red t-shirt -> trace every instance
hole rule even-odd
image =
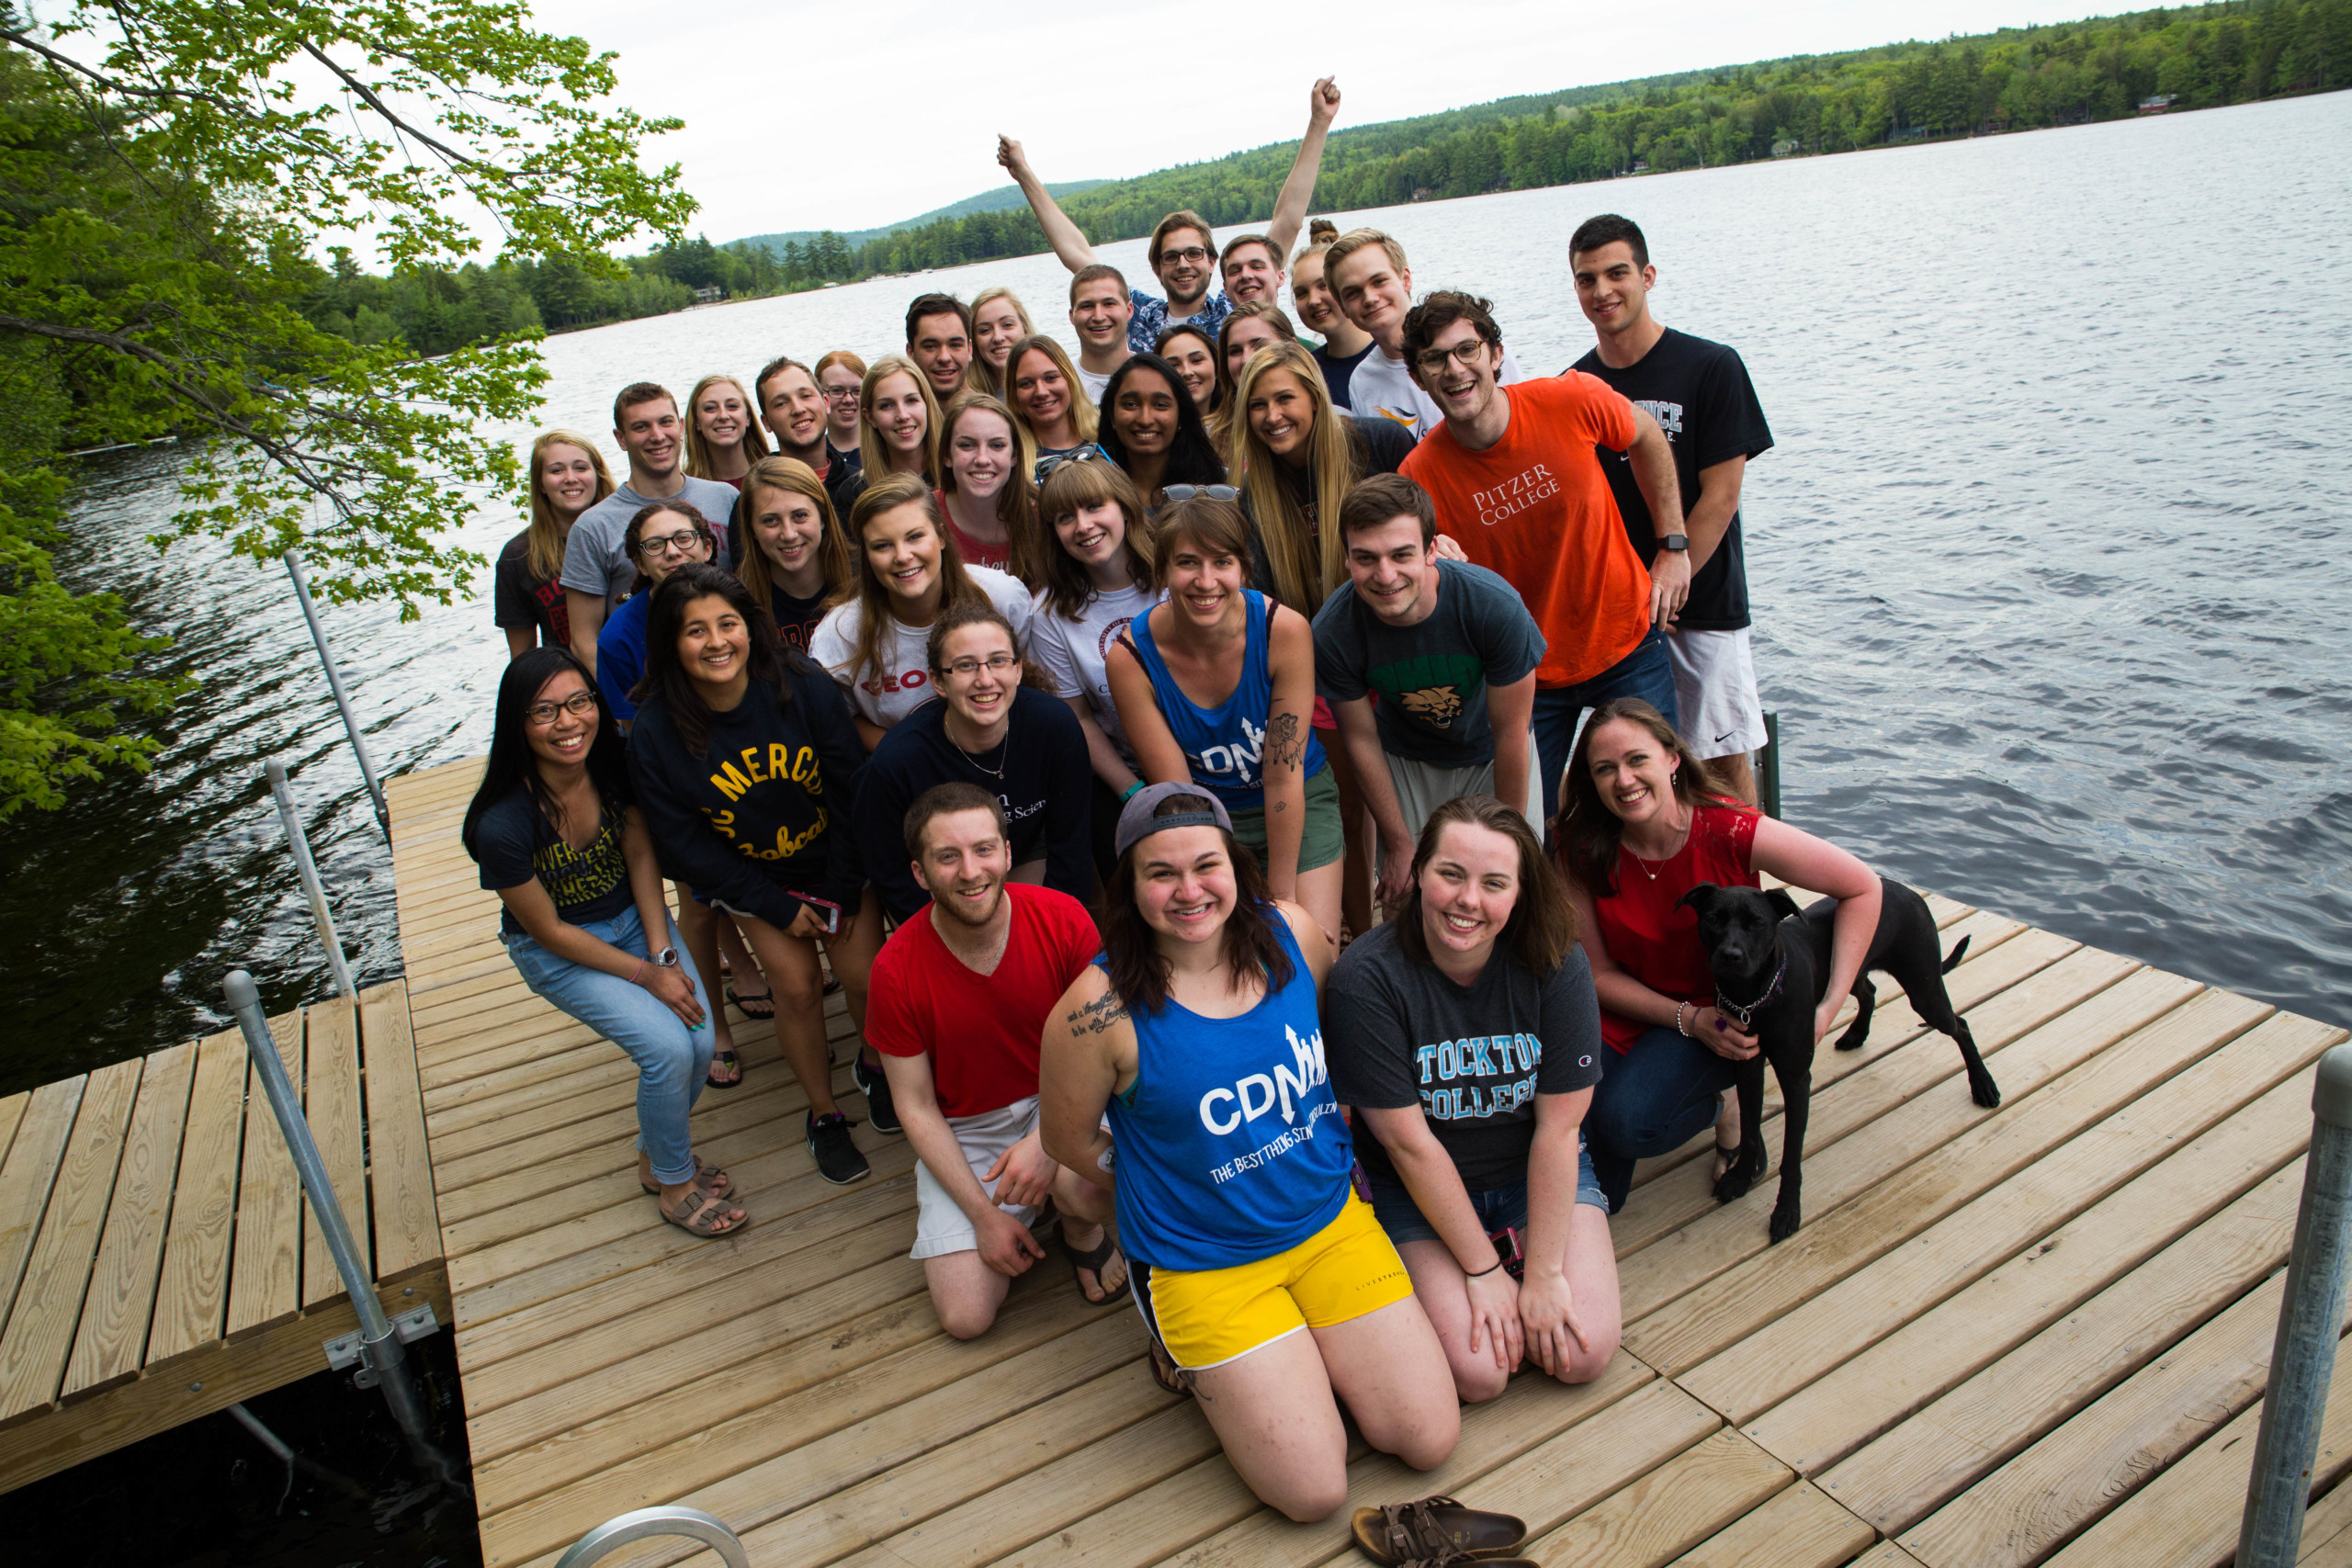
[[[1601,674],[1633,652],[1649,628],[1650,577],[1628,536],[1594,446],[1625,451],[1637,434],[1631,403],[1600,378],[1572,371],[1557,378],[1519,381],[1499,389],[1510,400],[1510,421],[1502,438],[1485,451],[1470,452],[1444,424],[1431,430],[1398,468],[1433,497],[1440,530],[1455,539],[1474,563],[1498,572],[1517,589],[1545,637],[1546,652],[1536,672],[1539,688],[1574,685]]]
[[[900,1056],[931,1055],[939,1109],[956,1120],[992,1111],[1037,1093],[1042,1030],[1054,1005],[1101,949],[1100,935],[1083,905],[1065,894],[1035,885],[1007,883],[1012,922],[1003,956],[992,975],[977,975],[949,950],[933,931],[933,908],[927,905],[895,931],[874,962],[865,1038],[879,1053]]]
[[[988,544],[976,539],[955,523],[944,491],[933,491],[933,496],[966,565],[977,565],[1001,570],[1011,571],[1010,540],[1001,544]]]
[[[1682,896],[1699,883],[1755,887],[1760,885],[1752,866],[1752,843],[1759,813],[1745,807],[1702,806],[1696,808],[1685,845],[1674,857],[1652,869],[1621,847],[1615,873],[1616,891],[1593,902],[1605,951],[1619,967],[1662,996],[1702,1005],[1713,1005],[1716,985],[1696,934],[1696,911],[1676,906]],[[1650,1025],[1602,1009],[1603,1040],[1623,1055]]]

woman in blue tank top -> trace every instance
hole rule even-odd
[[[1393,1245],[1350,1183],[1353,1144],[1329,1084],[1317,997],[1334,949],[1314,916],[1271,897],[1251,857],[1237,852],[1228,810],[1188,781],[1147,786],[1123,808],[1115,838],[1119,860],[1105,898],[1104,952],[1069,988],[1046,1024],[1040,1079],[1044,1146],[1056,1160],[1114,1191],[1121,1239],[1161,1382],[1195,1392],[1233,1466],[1261,1500],[1301,1521],[1326,1517],[1345,1501],[1347,1438],[1336,1401],[1343,1398],[1369,1443],[1421,1470],[1443,1462],[1459,1437],[1459,1409],[1446,1358]]]
[[[1174,502],[1154,518],[1156,570],[1168,590],[1163,603],[1130,623],[1104,657],[1114,703],[1145,779],[1150,783],[1191,782],[1214,795],[1227,810],[1236,838],[1258,858],[1273,897],[1299,902],[1331,932],[1340,929],[1344,841],[1337,783],[1310,724],[1316,692],[1312,632],[1305,617],[1246,587],[1250,558],[1250,525],[1234,502],[1204,495]]]

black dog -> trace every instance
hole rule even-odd
[[[1713,1189],[1719,1203],[1737,1199],[1765,1172],[1767,1160],[1761,1131],[1764,1065],[1770,1062],[1784,1097],[1784,1153],[1779,1196],[1769,1227],[1775,1245],[1801,1225],[1801,1169],[1815,1044],[1813,1018],[1826,988],[1837,900],[1824,898],[1802,912],[1789,893],[1699,884],[1679,901],[1696,911],[1699,937],[1716,981],[1718,1012],[1759,1039],[1758,1055],[1736,1065],[1742,1136],[1736,1158]],[[1997,1107],[2001,1097],[1965,1022],[1953,1009],[1941,976],[1959,964],[1969,943],[1964,937],[1948,958],[1939,960],[1939,934],[1924,898],[1907,886],[1882,878],[1883,901],[1878,924],[1853,989],[1859,1014],[1835,1048],[1855,1050],[1866,1041],[1877,997],[1868,971],[1880,968],[1896,979],[1923,1022],[1953,1037],[1962,1051],[1973,1100],[1981,1107]]]

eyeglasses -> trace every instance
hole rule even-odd
[[[854,401],[859,397],[860,388],[856,384],[843,387],[820,388],[821,394],[830,401],[850,400]]]
[[[683,555],[689,553],[705,536],[698,531],[688,529],[666,535],[640,535],[635,547],[638,554],[649,556],[673,553]]]
[[[1422,371],[1432,374],[1443,371],[1450,358],[1467,366],[1475,364],[1482,351],[1487,346],[1483,338],[1474,337],[1453,345],[1451,349],[1434,348],[1423,352],[1416,356],[1415,363]]]
[[[1170,502],[1181,502],[1199,497],[1220,502],[1230,502],[1238,499],[1241,492],[1237,487],[1225,484],[1200,485],[1179,484],[1163,487],[1161,492]]]
[[[559,714],[566,714],[578,717],[585,717],[596,712],[600,702],[594,693],[582,689],[560,705],[550,702],[536,703],[525,710],[525,716],[534,728],[547,728],[556,722]]]
[[[1159,255],[1159,263],[1164,264],[1179,261],[1196,265],[1207,260],[1211,252],[1198,245],[1181,249],[1163,249]]]
[[[994,673],[1000,673],[1019,667],[1021,660],[1018,655],[1007,651],[989,655],[985,660],[967,657],[956,660],[944,666],[942,672],[962,679],[968,679],[983,669]]]
[[[1098,443],[1041,458],[1036,465],[1035,474],[1035,480],[1041,483],[1061,466],[1090,460],[1110,461],[1108,453]]]

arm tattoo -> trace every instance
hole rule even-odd
[[[1272,716],[1267,728],[1264,749],[1267,761],[1278,766],[1295,766],[1303,760],[1305,742],[1304,733],[1295,714],[1283,713]]]
[[[1106,990],[1102,995],[1065,1015],[1065,1021],[1073,1036],[1102,1033],[1129,1019],[1128,1011],[1115,991]]]

